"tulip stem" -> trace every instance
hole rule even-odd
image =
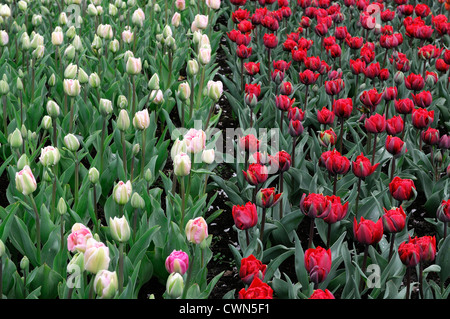
[[[423,299],[424,299],[423,286],[423,263],[421,260],[419,263],[419,290],[420,298]]]
[[[54,219],[56,214],[55,212],[56,210],[56,175],[54,170],[53,175],[54,175],[53,178],[52,192],[51,205],[51,218]]]
[[[343,142],[344,126],[344,119],[342,116],[340,119],[340,144],[339,146],[340,152],[342,155]]]
[[[124,263],[123,265],[124,246],[123,242],[120,242],[119,245],[119,255],[118,274],[118,278],[119,284],[118,282],[119,288],[119,295],[122,293],[123,289],[124,278],[123,273]]]
[[[8,132],[7,130],[8,126],[8,122],[7,117],[8,119],[7,112],[7,106],[6,95],[3,95],[2,99],[3,105],[3,116],[4,134],[6,138],[8,136]]]
[[[39,265],[41,261],[41,249],[40,222],[39,214],[34,198],[32,194],[29,194],[29,197],[32,204],[35,215],[36,234],[37,250],[37,261]]]
[[[333,195],[336,195],[337,189],[337,174],[334,174],[333,189]]]
[[[136,95],[135,80],[135,76],[132,76],[132,117],[134,117],[136,109]]]
[[[241,94],[244,95],[245,95],[245,94],[244,90],[245,92],[244,79],[244,60],[242,59],[240,59],[241,69]]]
[[[246,240],[247,248],[249,246],[250,242],[249,238],[249,234],[248,229],[245,229]]]
[[[407,267],[407,268],[406,272],[407,271],[406,275],[407,279],[406,286],[406,299],[410,299],[410,289],[411,273],[411,267]]]
[[[327,239],[327,249],[329,249],[331,244],[331,228],[332,224],[330,223],[328,224]]]
[[[261,222],[260,237],[261,242],[263,242],[263,238],[265,225],[266,215],[266,208],[264,207],[263,206]]]
[[[75,158],[75,177],[74,196],[74,208],[78,207],[77,206],[78,201],[79,185],[79,162],[77,153],[76,151],[74,152]]]
[[[97,200],[97,197],[96,186],[94,183],[93,188],[93,201],[94,211],[95,219],[94,224],[96,229],[96,233],[98,233],[99,229],[98,220]]]
[[[122,155],[123,167],[125,175],[126,178],[127,176],[127,162],[126,151],[125,136],[125,132],[123,131],[121,131],[121,137],[122,151]]]
[[[358,215],[358,207],[360,194],[361,188],[361,178],[358,179],[357,194],[355,206],[355,216],[357,219]]]
[[[282,171],[279,176],[279,185],[281,195],[283,193],[284,185],[284,175]],[[279,219],[281,220],[283,217],[283,196],[281,196],[279,205]]]
[[[206,131],[208,129],[209,123],[213,113],[215,105],[214,101],[213,101],[210,107],[210,108],[207,119],[206,121],[204,130]]]
[[[180,179],[180,190],[182,202],[181,207],[181,214],[180,229],[183,229],[184,225],[185,206],[185,185],[184,176],[181,176]]]
[[[60,249],[62,253],[64,249],[64,217],[62,214],[60,217],[60,236],[61,238]]]
[[[199,89],[197,93],[197,101],[196,101],[198,105],[200,105],[202,92],[203,90],[205,74],[205,69],[204,65],[201,69],[201,76],[199,84]],[[193,92],[190,93],[193,94]]]
[[[314,231],[315,221],[315,219],[311,217],[310,225],[309,240],[308,244],[308,248],[311,248],[312,247]]]
[[[52,122],[53,130],[53,145],[56,149],[57,147],[57,127],[56,118],[53,118]]]
[[[373,149],[372,156],[372,158],[371,163],[373,167],[374,164],[376,149],[377,139],[377,135],[375,132],[374,136]]]
[[[191,76],[191,84],[190,82],[191,90],[190,98],[189,113],[189,122],[192,118],[193,112],[194,101],[194,97],[195,79],[195,75]],[[183,122],[183,126],[184,128],[184,124]]]
[[[142,146],[141,163],[141,168],[140,177],[143,178],[145,166],[146,141],[146,129],[142,130]]]
[[[32,58],[32,70],[31,87],[31,100],[30,102],[32,103],[34,99],[34,95],[35,81],[35,60],[36,59]]]
[[[362,273],[365,273],[366,269],[367,260],[368,256],[369,245],[365,244],[364,250],[363,261],[362,268],[361,266]],[[360,284],[360,289],[362,290],[364,284],[362,279],[361,281]]]
[[[388,260],[390,260],[393,254],[394,248],[395,239],[396,235],[397,234],[393,233],[391,234],[390,243],[390,247],[389,256]]]
[[[73,124],[74,108],[74,99],[75,98],[71,97],[70,114],[69,131],[69,133],[72,133],[73,129]]]
[[[291,157],[292,159],[292,166],[296,167],[295,166],[295,154],[296,150],[297,138],[298,137],[294,136],[292,138],[292,144],[293,144]]]

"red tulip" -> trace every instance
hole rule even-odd
[[[293,91],[293,88],[291,82],[285,81],[281,83],[279,88],[282,95],[291,95]]]
[[[236,52],[237,56],[241,59],[245,59],[252,55],[252,48],[246,46],[242,44],[238,46],[237,47]]]
[[[376,244],[381,240],[383,233],[383,224],[381,218],[376,223],[371,220],[367,220],[362,217],[361,216],[359,224],[357,221],[355,216],[354,218],[353,229],[354,236],[357,241],[362,244],[368,245],[372,245]]]
[[[439,130],[429,127],[426,131],[422,131],[421,133],[421,137],[422,141],[429,145],[434,145],[438,144],[440,137],[440,135]]]
[[[259,63],[251,62],[247,62],[249,63],[244,63],[244,69],[247,75],[253,76],[259,73],[260,71],[260,63],[258,62]]]
[[[419,91],[423,89],[425,84],[424,78],[421,76],[423,75],[411,73],[405,79],[405,85],[408,90],[415,91]]]
[[[266,48],[271,49],[275,49],[278,44],[278,39],[276,35],[274,34],[269,34],[265,33],[263,37],[263,42]]]
[[[337,95],[344,89],[345,85],[344,80],[342,79],[335,79],[337,80],[325,81],[325,90],[327,94],[333,96],[333,95]]]
[[[248,33],[252,31],[254,27],[251,21],[247,20],[242,20],[237,26],[238,30],[242,32],[243,33]]]
[[[297,107],[291,107],[288,111],[287,115],[289,120],[296,120],[303,121],[305,117],[305,111]]]
[[[306,215],[311,218],[323,218],[327,217],[330,212],[331,208],[331,204],[326,197],[322,194],[310,193],[312,194],[307,195],[304,193],[300,201],[300,208],[302,212]]]
[[[364,40],[362,37],[350,37],[352,36],[348,37],[345,40],[348,46],[352,49],[357,50],[361,48],[363,46]]]
[[[273,299],[273,290],[269,285],[265,283],[260,279],[256,276],[255,276],[252,282],[248,288],[248,289],[243,288],[239,291],[238,296],[239,299]]]
[[[299,62],[303,62],[307,55],[307,53],[306,49],[300,48],[295,48],[291,50],[291,56],[294,61]]]
[[[290,67],[292,62],[287,62],[283,60],[275,60],[272,62],[273,68],[279,70],[283,72],[286,72],[289,68]]]
[[[424,236],[420,237],[410,238],[410,243],[414,244],[415,245],[419,248],[420,256],[420,261],[426,262],[430,262],[434,260],[436,255],[436,240],[435,236]]]
[[[321,289],[317,289],[315,290],[314,290],[310,297],[307,299],[335,299],[334,295],[327,289],[323,290]],[[348,1],[350,0],[345,0]]]
[[[249,34],[240,33],[236,36],[235,43],[238,45],[242,45],[240,44],[247,46],[250,44],[251,40],[251,38]]]
[[[350,58],[350,70],[351,70],[353,74],[357,75],[363,73],[366,66],[366,62],[360,59],[352,60]]]
[[[427,127],[433,122],[434,118],[434,110],[429,111],[423,108],[417,108],[412,111],[412,123],[414,127],[418,129],[422,129]]]
[[[333,111],[337,117],[342,118],[349,118],[353,109],[353,100],[350,98],[342,98],[344,99],[339,99],[334,101],[333,106]]]
[[[245,93],[248,94],[253,94],[258,98],[260,96],[261,90],[261,86],[258,84],[245,84]]]
[[[397,100],[396,99],[394,105],[397,112],[401,114],[411,114],[414,108],[414,103],[411,99],[407,98],[403,99]]]
[[[319,134],[319,141],[322,146],[326,147],[335,145],[335,144],[337,140],[337,136],[333,129],[331,128],[324,131],[321,131]]]
[[[256,202],[259,207],[266,208],[270,208],[277,204],[279,201],[282,195],[281,193],[277,194],[275,192],[275,188],[271,187],[273,188],[268,188],[260,189],[257,194],[256,197]]]
[[[385,131],[386,129],[386,120],[385,115],[381,115],[377,113],[365,119],[365,127],[368,132],[375,134],[381,133]]]
[[[393,179],[389,184],[389,190],[393,198],[399,201],[409,200],[412,199],[416,192],[416,188],[413,181],[410,179],[403,179],[397,176],[393,178]]]
[[[435,63],[436,70],[442,73],[446,73],[449,70],[450,66],[450,65],[446,63],[443,59],[439,58],[441,59],[437,59]]]
[[[244,205],[234,205],[232,209],[232,214],[235,224],[238,229],[243,230],[248,229],[253,227],[257,224],[258,218],[257,210],[255,204],[249,202]]]
[[[256,152],[259,148],[259,141],[253,134],[249,134],[245,136],[240,138],[239,141],[239,145],[240,149],[244,150],[247,152],[251,153]]]
[[[397,157],[407,152],[406,145],[399,137],[394,137],[390,135],[388,135],[386,140],[385,145],[386,150],[396,158]]]
[[[291,156],[287,152],[282,150],[282,151],[277,152],[274,156],[269,156],[269,160],[271,165],[274,166],[277,172],[283,172],[288,171],[291,165]]]
[[[295,101],[295,98],[292,99],[285,95],[277,95],[276,98],[275,103],[277,108],[283,111],[288,111],[292,106]]]
[[[319,71],[321,65],[321,61],[320,57],[316,56],[318,57],[310,56],[312,57],[305,57],[304,60],[304,64],[306,68],[314,72],[317,71]]]
[[[308,272],[311,281],[317,284],[323,282],[327,277],[331,269],[332,261],[331,250],[329,249],[327,250],[319,246],[316,248],[310,248],[305,251],[304,258],[304,262],[307,273]]]
[[[326,196],[326,198],[331,204],[331,208],[329,214],[324,218],[322,219],[328,224],[332,224],[337,222],[345,218],[347,214],[348,210],[348,201],[343,204],[341,202],[341,198],[337,196],[333,195],[331,196]]]
[[[450,222],[450,199],[446,200],[442,200],[441,204],[437,210],[436,216],[438,220],[439,220],[445,223]]]
[[[368,108],[373,112],[381,101],[382,97],[382,93],[378,93],[377,89],[375,88],[369,90],[363,91],[363,92],[360,96],[360,101]]]
[[[292,119],[294,120],[290,120],[288,129],[289,133],[292,137],[297,137],[301,135],[303,133],[304,129],[302,122],[300,120],[296,120]]]
[[[398,94],[398,92],[397,87],[389,87],[385,88],[382,94],[382,98],[386,101],[391,101],[396,99]]]
[[[364,73],[367,78],[372,79],[373,79],[379,76],[381,70],[379,62],[375,62],[377,63],[371,63],[365,67],[367,68],[364,69]]]
[[[285,76],[285,72],[278,69],[273,69],[275,70],[271,71],[271,78],[276,84],[280,84],[283,80]]]
[[[372,165],[370,160],[361,153],[361,154],[357,156],[356,160],[352,162],[352,173],[359,178],[363,179],[372,174],[373,174],[376,169],[379,165],[379,163]]]
[[[326,169],[332,174],[334,175],[339,174],[345,174],[349,171],[350,167],[350,162],[348,158],[342,155],[337,151],[333,149],[327,158],[325,164]]]
[[[317,113],[317,119],[320,124],[330,124],[334,123],[335,116],[334,112],[330,111],[327,107],[323,107],[322,110],[318,110]]]
[[[417,94],[412,94],[414,102],[416,106],[422,108],[426,108],[430,106],[432,102],[432,96],[430,92],[431,91],[423,91]]]
[[[249,256],[241,259],[241,262],[239,271],[239,275],[241,279],[246,285],[250,285],[255,277],[259,278],[259,279],[263,280],[267,267],[268,266],[264,264],[259,260],[252,254]]]
[[[315,83],[320,75],[319,73],[315,73],[312,71],[308,69],[307,69],[304,71],[299,73],[300,81],[302,83],[305,85],[310,85]]]
[[[446,134],[440,136],[438,147],[441,149],[450,149],[450,135]]]
[[[249,184],[254,185],[262,184],[263,183],[267,180],[268,176],[268,170],[266,166],[261,164],[251,163],[247,171],[243,171],[244,177]]]
[[[419,247],[412,243],[404,242],[403,242],[399,245],[398,250],[399,258],[404,265],[408,267],[415,267],[420,261],[420,254]]]
[[[335,28],[335,32],[334,36],[339,40],[343,40],[347,37],[348,33],[347,27],[345,26],[340,26]]]
[[[386,123],[386,131],[388,134],[389,135],[396,135],[402,132],[404,128],[404,122],[401,116],[393,116],[393,117],[387,120]]]
[[[382,216],[383,226],[384,230],[389,233],[397,233],[403,230],[405,226],[406,220],[406,215],[402,207],[398,207],[394,207],[389,210],[383,207],[384,213]]]
[[[270,15],[265,15],[261,21],[261,25],[273,32],[277,31],[279,27],[279,23],[277,19],[276,19]]]

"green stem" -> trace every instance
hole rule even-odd
[[[180,177],[180,190],[182,202],[181,210],[181,214],[180,229],[183,229],[184,225],[185,207],[185,195],[186,197],[185,190],[185,186],[184,177]]]
[[[73,124],[74,108],[74,97],[71,97],[70,114],[69,131],[71,134],[73,131]]]
[[[142,131],[142,146],[141,163],[141,168],[140,177],[143,178],[144,174],[145,162],[146,144],[146,129],[145,129],[143,130]]]
[[[64,235],[64,217],[62,214],[60,217],[60,231],[61,243],[60,247],[61,253],[63,252],[65,244]]]
[[[194,93],[195,81],[195,77],[194,74],[191,78],[191,84],[190,82],[191,88],[190,100],[189,111],[189,120],[193,119],[192,118],[193,113],[194,99]]]
[[[77,206],[78,201],[79,185],[79,164],[77,152],[73,152],[75,153],[75,178],[74,197],[74,208],[78,207]]]
[[[119,259],[118,272],[119,290],[119,295],[121,294],[123,290],[124,276],[123,272],[124,270],[124,262],[123,264],[124,256],[124,245],[121,241],[119,244]]]
[[[377,134],[374,134],[373,148],[372,153],[372,157],[371,164],[374,165],[375,156],[376,150],[377,138]]]
[[[32,204],[35,215],[36,234],[37,250],[37,261],[39,265],[41,262],[41,245],[40,226],[40,219],[39,214],[34,198],[32,194],[30,194],[29,196]]]
[[[104,144],[106,132],[106,127],[107,121],[106,117],[103,117],[103,123],[101,139],[100,150],[100,176],[103,172],[103,168],[104,164],[103,165],[104,149]]]
[[[127,175],[127,165],[126,148],[125,139],[125,135],[124,131],[121,131],[121,137],[122,151],[122,155],[123,167],[125,174],[126,177]]]
[[[266,214],[266,209],[264,206],[263,208],[261,221],[260,238],[261,242],[263,242],[264,230],[265,226]]]
[[[96,233],[98,233],[99,229],[98,213],[97,204],[97,195],[96,186],[94,183],[93,188],[93,201],[94,211],[95,219],[94,224],[96,228]]]
[[[4,134],[6,138],[8,136],[8,132],[7,130],[8,126],[7,113],[7,108],[6,95],[3,95],[2,99],[3,101],[3,116]]]

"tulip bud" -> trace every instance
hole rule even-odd
[[[164,103],[164,96],[161,90],[154,90],[150,95],[150,99],[153,101],[151,102],[157,105],[162,105],[160,104]]]
[[[180,99],[184,101],[188,100],[190,96],[191,92],[189,84],[187,82],[183,82],[182,84],[181,82],[178,88],[178,91]]]
[[[130,125],[130,121],[127,110],[123,109],[119,112],[119,114],[117,122],[117,126],[119,130],[124,131],[128,130],[128,129]]]
[[[198,58],[200,63],[203,65],[206,65],[210,63],[211,59],[211,47],[201,47],[199,50]]]
[[[181,20],[181,16],[179,12],[175,12],[171,20],[172,25],[176,28],[180,25]]]
[[[36,190],[37,186],[37,184],[34,176],[29,166],[25,166],[22,170],[16,173],[15,178],[16,189],[24,195],[28,195],[32,193]]]
[[[22,134],[18,128],[16,128],[8,137],[8,141],[11,147],[14,148],[19,148],[22,146],[23,142]]]
[[[109,224],[111,235],[115,241],[122,243],[127,242],[130,237],[130,228],[128,222],[125,217],[126,216],[124,216],[120,218],[114,217],[114,219],[110,218],[109,223],[110,221],[110,226]]]
[[[189,241],[196,244],[200,244],[208,235],[208,226],[204,218],[202,217],[197,217],[197,218],[189,220],[186,225],[185,230],[186,236],[188,241]]]
[[[33,26],[37,26],[41,24],[42,24],[43,18],[42,20],[42,16],[38,14],[34,14],[31,21]]]
[[[64,79],[63,84],[64,92],[69,96],[74,97],[79,95],[81,88],[79,81],[76,79]]]
[[[169,274],[170,273],[174,273],[174,272],[178,273],[182,276],[187,271],[189,264],[189,255],[181,250],[177,251],[178,250],[173,250],[171,254],[166,258],[165,263],[165,267]]]
[[[394,83],[398,86],[400,86],[403,82],[404,84],[404,73],[400,71],[397,71],[394,75]]]
[[[212,164],[214,161],[215,157],[215,153],[214,149],[210,149],[206,150],[205,148],[202,153],[202,161],[207,164]]]
[[[9,86],[5,78],[1,80],[0,81],[0,95],[5,95],[9,93]]]
[[[138,209],[144,209],[145,207],[145,202],[143,198],[136,192],[134,192],[131,198],[131,204],[133,208]]]
[[[95,291],[98,296],[102,299],[109,299],[113,298],[118,289],[118,279],[116,271],[112,272],[104,269],[98,272],[95,277],[94,282]]]
[[[27,2],[23,0],[21,0],[18,2],[18,6],[19,10],[23,12],[27,10]]]
[[[94,167],[89,170],[88,175],[89,179],[92,184],[96,184],[98,182],[99,178],[99,171]]]
[[[67,213],[67,205],[63,198],[60,198],[57,205],[57,210],[60,215],[63,215]]]
[[[144,180],[149,183],[151,182],[152,178],[152,173],[150,169],[148,168],[147,168],[144,173]]]
[[[70,133],[66,135],[63,140],[64,140],[64,144],[70,151],[75,152],[79,149],[80,145],[80,143],[77,137],[71,133]]]
[[[17,162],[17,167],[20,171],[21,170],[26,166],[29,166],[30,164],[30,162],[26,154],[22,154],[18,161]]]
[[[75,79],[77,76],[78,70],[78,66],[71,63],[66,67],[66,68],[64,72],[64,77],[67,79]]]
[[[112,101],[111,103],[111,101],[107,99],[101,98],[99,102],[99,109],[101,114],[106,117],[110,115],[113,111]]]
[[[46,115],[45,115],[42,120],[41,124],[42,126],[45,130],[49,130],[51,128],[52,124],[52,120],[50,116]]]
[[[3,30],[0,30],[0,46],[4,47],[5,46],[7,45],[9,41],[9,37],[7,32]]]
[[[23,89],[24,89],[22,80],[18,77],[16,81],[16,86],[18,91],[23,91]]]
[[[132,186],[130,180],[125,183],[123,181],[119,181],[119,183],[114,187],[113,192],[113,197],[117,204],[121,205],[125,205],[129,200],[131,196],[132,190]]]
[[[85,71],[81,68],[79,68],[78,73],[78,78],[77,78],[80,83],[80,84],[84,84],[88,83],[89,79],[89,77]]]
[[[133,156],[137,156],[139,154],[140,150],[140,145],[136,143],[136,144],[133,145],[132,152]]]
[[[136,112],[134,117],[133,120],[133,125],[136,129],[143,130],[149,127],[150,121],[149,114],[147,109],[144,109],[144,110]]]
[[[76,33],[76,31],[75,26],[70,26],[66,32],[66,36],[70,39],[73,39],[75,37]]]
[[[173,34],[171,29],[169,25],[166,25],[164,28],[162,33],[164,38],[167,38],[172,36],[172,34]]]
[[[52,32],[51,41],[52,39],[52,44],[56,46],[60,46],[63,42],[64,36],[63,32],[60,30],[58,31],[56,31]]]
[[[187,66],[187,74],[191,77],[192,77],[197,74],[199,70],[199,66],[197,61],[193,59],[192,59],[188,61]]]
[[[142,27],[145,19],[145,14],[141,8],[139,8],[133,12],[132,19],[133,24],[137,26]]]
[[[102,243],[98,241],[93,238],[88,238],[86,245],[86,249],[84,253],[84,266],[87,271],[91,273],[96,274],[101,270],[108,269],[110,261],[109,252],[109,248]]]
[[[59,18],[58,20],[60,25],[66,25],[68,22],[68,18],[65,12],[61,12],[60,16],[59,14]]]
[[[110,40],[112,41],[110,42],[108,47],[110,51],[114,53],[118,52],[118,51],[120,47],[119,41],[116,39],[112,39],[114,40]]]
[[[128,104],[127,98],[123,95],[120,95],[118,98],[117,103],[119,107],[120,108],[122,109],[127,108]]]
[[[29,261],[28,257],[24,256],[23,257],[20,262],[20,269],[23,270],[28,270],[29,265]]]
[[[220,81],[208,81],[207,87],[208,93],[209,98],[216,102],[219,101],[220,98],[223,92],[223,83]]]
[[[166,292],[171,298],[175,299],[181,297],[183,293],[184,289],[184,282],[183,278],[179,273],[175,272],[174,272],[169,275],[169,276],[166,283]]]
[[[118,8],[113,4],[109,4],[108,9],[110,17],[111,16],[116,16],[118,12]]]
[[[53,74],[49,77],[48,84],[50,87],[54,87],[56,83],[56,78],[55,74]]]
[[[136,75],[140,73],[141,73],[142,67],[141,58],[139,58],[129,57],[127,61],[126,68],[126,72],[131,75]]]
[[[128,44],[133,42],[134,38],[134,34],[130,29],[129,27],[126,27],[124,31],[122,33],[122,38],[123,42]]]
[[[174,173],[176,176],[180,176],[180,177],[189,175],[191,168],[191,162],[190,157],[188,154],[184,153],[181,152],[174,157],[173,161],[174,169]]]
[[[89,77],[89,83],[90,87],[94,88],[98,88],[100,85],[100,78],[96,72],[92,73],[91,73]]]
[[[39,159],[42,165],[46,167],[53,166],[57,164],[59,162],[60,158],[60,153],[58,149],[52,146],[47,146],[41,149],[41,154]]]
[[[70,43],[66,49],[65,48],[64,54],[64,58],[68,60],[73,60],[75,56],[76,51],[74,46],[71,44]]]
[[[151,90],[159,90],[160,86],[159,85],[159,78],[158,74],[155,73],[151,78],[148,83],[148,88]]]

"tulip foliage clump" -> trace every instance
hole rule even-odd
[[[219,296],[213,293],[225,273],[234,272],[234,282],[219,298],[234,299],[448,299],[450,292],[450,238],[446,227],[450,219],[450,133],[450,49],[450,5],[441,1],[418,3],[412,0],[379,1],[277,0],[205,0],[193,1],[19,0],[0,4],[0,190],[0,299],[135,299],[139,298],[206,299]],[[217,241],[208,228],[213,224],[236,236],[236,241],[218,249],[219,253],[228,252],[231,260],[217,272]],[[221,122],[225,110],[233,121]]]

